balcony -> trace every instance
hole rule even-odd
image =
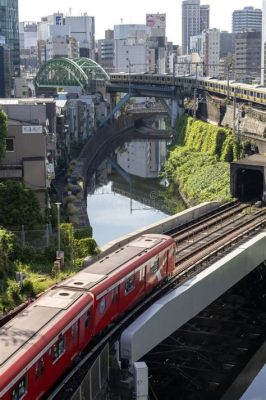
[[[18,164],[1,164],[0,167],[0,179],[11,179],[22,180],[23,174],[23,169],[22,165]]]

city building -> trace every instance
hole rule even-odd
[[[47,100],[35,99],[36,101],[31,100],[5,99],[0,99],[0,108],[4,110],[8,117],[8,135],[6,141],[6,154],[0,165],[0,180],[8,179],[7,180],[13,179],[22,181],[26,187],[34,190],[39,200],[41,207],[44,209],[46,205],[46,191],[54,177],[54,166],[56,143],[54,131],[50,132],[54,128],[54,124],[48,122],[52,116],[52,108],[55,112],[55,100]]]
[[[200,8],[200,32],[202,32],[205,30],[209,29],[210,25],[210,6],[208,5],[201,5]]]
[[[6,46],[5,42],[5,38],[2,36],[0,36],[0,98],[6,98],[11,96],[11,68],[10,55],[10,51],[8,47]]]
[[[33,71],[37,69],[38,64],[37,57],[38,53],[37,40],[37,22],[20,22],[19,25],[20,52],[20,61],[22,70],[27,71]]]
[[[261,32],[255,31],[249,31],[236,34],[235,39],[235,76],[237,79],[250,84],[253,80],[259,80],[261,73]]]
[[[148,34],[146,25],[138,24],[131,24],[129,25],[123,24],[119,25],[114,25],[114,66],[115,72],[126,72],[135,73],[148,72],[150,64],[155,63],[155,58],[151,61],[149,50],[149,46],[147,42]]]
[[[262,38],[261,57],[261,69],[262,67],[261,74],[261,83],[264,84],[266,83],[266,0],[263,0],[263,13],[262,32]]]
[[[191,53],[188,55],[177,56],[177,62],[175,66],[175,76],[179,76],[192,75],[200,77],[203,76],[203,67],[201,61],[201,57],[198,52],[194,53]]]
[[[10,49],[11,71],[12,76],[20,76],[20,58],[19,37],[18,14],[18,0],[0,0],[0,35],[5,37],[5,42],[6,46]]]
[[[78,16],[65,16],[63,23],[66,27],[69,27],[70,32],[70,36],[76,39],[79,44],[80,57],[85,57],[90,58],[94,60],[95,58],[95,22],[94,17],[88,16],[85,12],[84,15]]]
[[[149,54],[150,54],[149,61],[149,71],[152,72],[162,73],[166,73],[167,61],[167,50],[166,27],[166,14],[156,13],[158,14],[146,14],[146,22],[148,38]]]
[[[73,37],[65,35],[66,36],[51,36],[46,42],[46,61],[47,61],[53,58],[63,57],[72,58],[78,58],[79,56],[79,46],[76,39]]]
[[[113,72],[114,70],[114,66],[113,62],[114,56],[114,31],[109,29],[105,31],[105,38],[103,39],[98,40],[97,44],[98,52],[98,57],[97,62],[109,73]]]
[[[227,31],[221,31],[220,34],[220,57],[225,57],[229,54],[232,53],[230,54],[234,53],[234,34]]]
[[[201,33],[200,29],[201,25],[200,14],[200,0],[183,0],[182,5],[182,49],[183,55],[190,54],[190,37],[198,35]]]
[[[220,48],[220,30],[215,28],[206,30],[202,33],[202,53],[201,51],[202,58],[203,63],[204,61],[204,72],[206,76],[214,77],[218,77],[219,75]]]
[[[253,7],[245,7],[241,10],[235,10],[232,15],[232,32],[235,33],[239,33],[244,31],[251,30],[261,31],[262,29],[262,10],[260,9],[256,9]]]
[[[210,9],[209,5],[201,5],[199,0],[183,0],[182,5],[182,49],[183,55],[189,54],[192,50],[190,47],[190,37],[199,35],[205,30],[209,30],[210,16]]]

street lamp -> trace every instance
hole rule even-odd
[[[57,256],[60,257],[61,238],[60,237],[60,205],[63,203],[57,202],[55,203],[57,207],[57,222],[58,230],[57,235],[58,249]]]

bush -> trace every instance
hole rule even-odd
[[[89,227],[78,229],[80,230],[75,230],[74,233],[74,238],[77,239],[81,239],[85,238],[92,237],[92,228],[90,225]]]
[[[19,304],[21,301],[20,290],[21,292],[19,284],[14,281],[10,281],[12,280],[8,281],[7,295],[10,300],[15,303],[15,305]]]
[[[36,293],[35,293],[33,284],[31,280],[27,279],[24,279],[22,283],[21,292],[27,296],[28,297],[34,297]]]

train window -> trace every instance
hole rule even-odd
[[[85,324],[85,328],[88,328],[90,319],[90,313],[89,310],[86,314],[85,321],[84,326]]]
[[[125,293],[126,295],[130,293],[133,289],[134,291],[135,285],[135,275],[131,275],[130,277],[126,279],[125,284]]]
[[[99,310],[101,314],[103,314],[106,308],[106,298],[104,297],[102,297],[99,304]]]
[[[72,341],[75,342],[77,341],[78,333],[78,321],[76,321],[72,326],[71,330],[72,336]]]
[[[159,257],[155,258],[151,261],[151,267],[150,269],[151,273],[156,273],[158,271],[159,267]]]
[[[140,271],[140,281],[144,281],[145,279],[145,270],[146,266],[144,266]]]
[[[119,288],[118,286],[116,287],[112,290],[112,303],[115,303],[118,299]]]
[[[23,398],[27,392],[27,380],[26,376],[24,376],[15,387],[12,392],[12,400],[19,400]]]
[[[52,350],[52,356],[54,363],[65,351],[65,337],[62,337],[53,345]]]

